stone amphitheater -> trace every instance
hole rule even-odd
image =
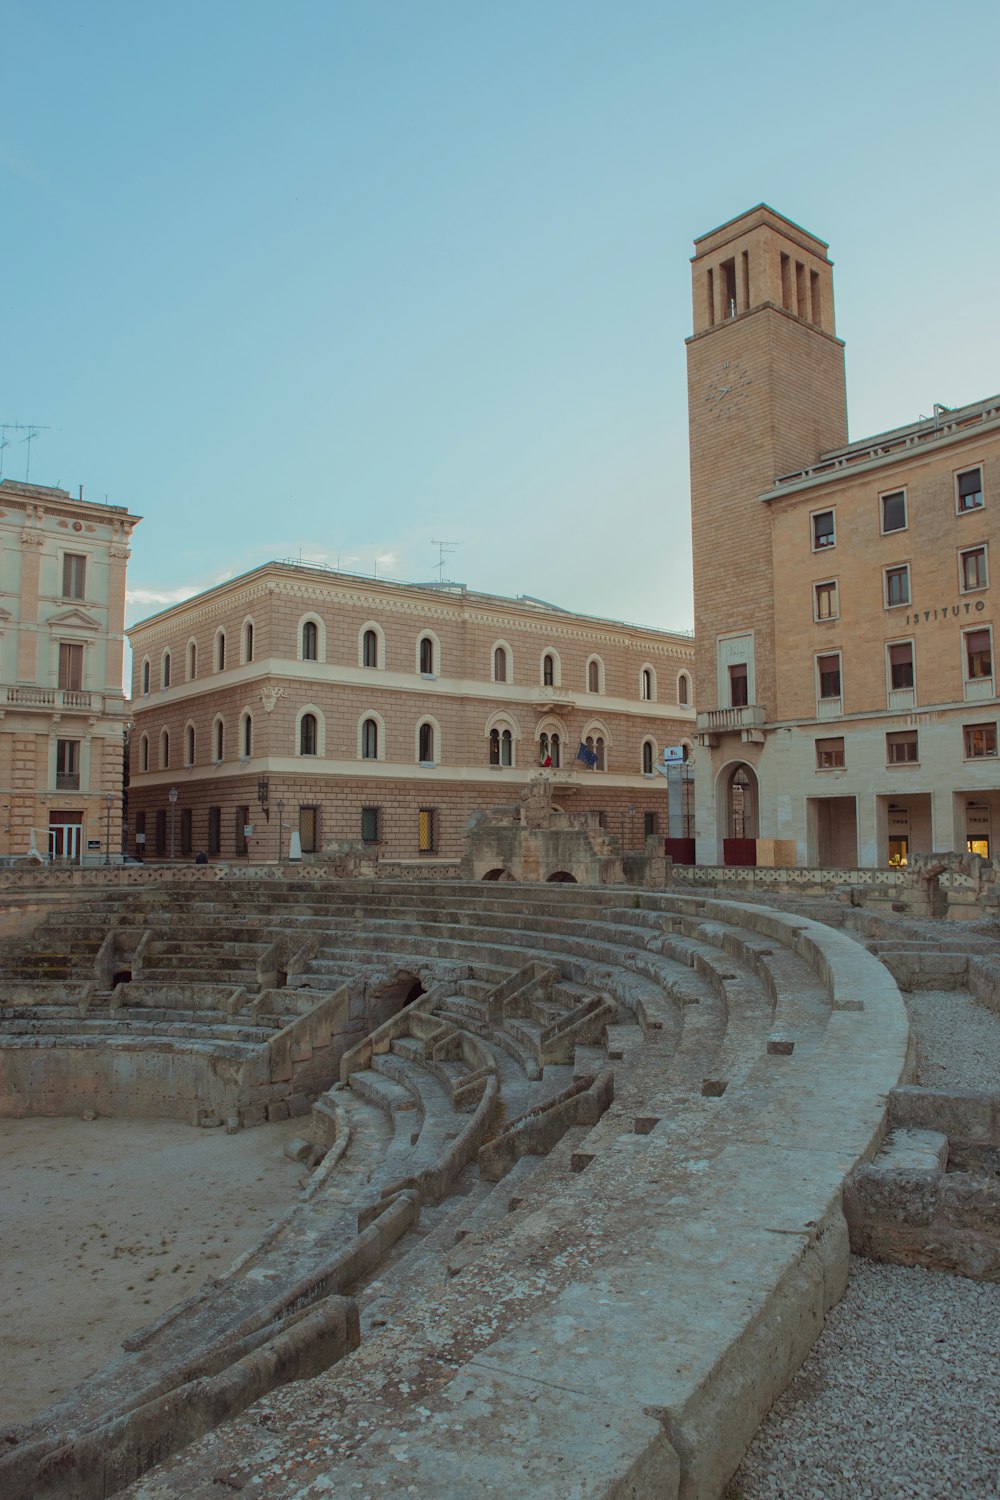
[[[126,1340],[117,1358],[36,1417],[2,1436],[0,1495],[19,1500],[355,1494],[621,1496],[714,1500],[725,1492],[759,1424],[806,1357],[847,1286],[851,1249],[1000,1281],[996,1184],[1000,1107],[996,1094],[919,1087],[902,986],[961,984],[995,1005],[998,940],[986,936],[951,954],[936,932],[895,930],[846,902],[802,900],[787,910],[695,892],[559,885],[328,879],[319,865],[305,872],[127,871],[88,886],[28,885],[5,892],[0,1106],[5,1114],[171,1117],[234,1131],[300,1116],[301,1133],[288,1147],[309,1171],[300,1199],[226,1272]]]

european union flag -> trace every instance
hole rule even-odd
[[[582,761],[590,768],[594,768],[598,763],[599,757],[595,751],[587,747],[584,742],[580,742],[577,754],[576,759]]]

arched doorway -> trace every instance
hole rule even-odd
[[[547,881],[551,883],[577,883],[576,877],[569,872],[561,870],[552,873],[547,877]]]
[[[723,836],[723,858],[726,865],[750,866],[756,864],[756,841],[759,836],[759,795],[757,778],[751,766],[741,762],[728,769],[721,778],[719,815]]]

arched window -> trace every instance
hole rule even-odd
[[[253,732],[253,722],[251,717],[248,713],[244,719],[243,724],[243,741],[242,754],[247,757],[252,756]]]
[[[195,763],[195,730],[193,725],[188,725],[186,729],[185,738],[185,761],[186,765],[191,766]]]
[[[170,762],[170,740],[168,731],[164,730],[161,735],[160,746],[160,764],[161,768],[165,769],[169,768]]]
[[[587,748],[597,757],[591,768],[597,772],[606,770],[605,757],[605,742],[603,736],[587,736],[585,743]]]
[[[688,675],[682,672],[678,677],[677,692],[677,700],[679,705],[684,706],[689,705],[690,691],[690,687]]]
[[[375,669],[378,665],[378,638],[374,630],[369,629],[364,632],[363,641],[363,664],[365,668]]]
[[[149,770],[149,744],[147,736],[144,734],[140,740],[140,767],[141,771],[145,772]]]
[[[142,693],[147,696],[150,691],[150,664],[148,658],[142,663]]]
[[[434,675],[434,643],[430,637],[425,636],[420,639],[419,646],[419,669],[422,675]]]
[[[220,631],[216,638],[216,669],[221,672],[225,670],[226,664],[226,639],[224,631]]]
[[[315,621],[307,620],[302,627],[302,660],[313,661],[318,660],[318,628]]]
[[[552,768],[558,768],[560,764],[561,746],[559,732],[548,733],[543,731],[539,737],[540,762],[544,767],[547,761]]]
[[[542,669],[542,675],[543,685],[552,686],[555,684],[555,663],[554,658],[551,653],[546,653],[543,658]]]
[[[643,668],[641,674],[641,697],[643,701],[651,701],[653,697],[653,676],[650,668]]]
[[[600,692],[600,675],[599,664],[596,660],[592,660],[588,663],[587,674],[587,687],[589,692],[596,693]]]
[[[647,740],[642,744],[642,770],[644,774],[649,775],[653,774],[653,746],[651,742]]]
[[[197,646],[195,642],[191,641],[188,646],[188,680],[195,680],[197,673]]]
[[[222,761],[224,757],[224,722],[221,718],[215,721],[215,752],[214,759],[217,761]]]
[[[254,626],[252,621],[246,621],[244,628],[244,662],[252,662],[254,658]]]
[[[511,731],[507,728],[501,729],[495,727],[490,733],[490,765],[509,767],[513,765],[513,743]]]
[[[317,755],[318,739],[318,727],[315,715],[307,713],[302,716],[300,723],[299,742],[299,753],[303,756],[313,756]]]
[[[163,655],[161,673],[163,689],[168,689],[171,684],[171,657],[169,651]]]
[[[506,682],[508,679],[508,671],[507,652],[503,646],[497,646],[494,651],[494,680],[497,682]]]
[[[376,720],[367,717],[362,724],[361,741],[361,751],[363,759],[374,760],[378,758],[378,726]]]
[[[418,737],[418,758],[421,763],[434,762],[434,728],[432,724],[424,723],[419,726]]]

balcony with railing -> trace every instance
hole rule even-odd
[[[717,734],[763,728],[767,714],[763,705],[751,704],[699,712],[696,717],[696,731],[701,734]]]
[[[38,708],[69,711],[105,712],[104,695],[86,690],[63,688],[42,687],[34,685],[6,685],[3,690],[3,700],[9,706],[27,708]]]

